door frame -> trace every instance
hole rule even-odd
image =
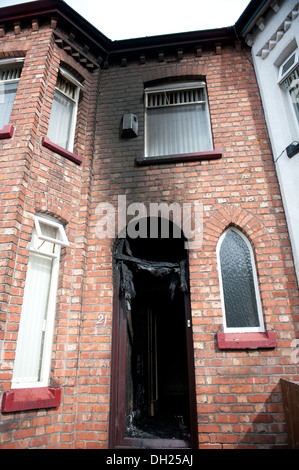
[[[109,449],[115,449],[135,448],[160,449],[164,448],[171,449],[198,449],[197,411],[196,394],[195,371],[193,339],[190,296],[189,292],[184,293],[185,321],[188,369],[189,400],[190,420],[190,443],[180,439],[159,439],[133,438],[125,436],[126,398],[126,351],[127,333],[126,302],[120,291],[120,272],[118,266],[114,265],[114,301],[112,341],[111,382]]]

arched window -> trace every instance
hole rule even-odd
[[[258,332],[265,331],[263,322],[262,311],[254,259],[252,248],[247,238],[237,229],[231,227],[224,232],[219,241],[217,249],[219,274],[221,290],[224,321],[224,331],[229,332]]]

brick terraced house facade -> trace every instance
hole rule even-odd
[[[288,438],[281,380],[299,381],[298,355],[299,296],[287,226],[261,102],[249,48],[239,40],[233,27],[119,41],[109,40],[61,0],[44,0],[0,9],[0,91],[1,267],[0,357],[1,401],[0,448],[5,449],[102,449],[133,448],[169,449],[288,448]]]

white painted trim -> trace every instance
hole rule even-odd
[[[12,389],[44,387],[49,385],[49,379],[51,359],[56,309],[57,289],[58,283],[61,245],[68,246],[69,244],[62,225],[51,218],[35,215],[35,226],[37,234],[41,234],[41,229],[39,225],[41,221],[51,226],[58,228],[60,232],[63,236],[64,242],[59,244],[56,239],[51,239],[48,237],[37,237],[43,240],[46,239],[57,245],[55,255],[44,252],[33,247],[30,248],[30,252],[37,253],[41,256],[52,259],[52,265],[47,306],[47,311],[44,329],[44,336],[43,345],[41,351],[41,361],[40,380],[33,382],[26,382],[21,380],[16,382],[13,377],[12,385]]]
[[[281,65],[279,69],[279,74],[278,83],[281,84],[282,84],[295,69],[298,65],[299,61],[298,50],[294,50]],[[294,61],[292,65],[288,70],[283,73],[283,68],[287,62],[291,59],[292,56],[294,56]]]
[[[67,238],[65,232],[64,228],[62,224],[57,222],[56,221],[42,216],[36,215],[35,218],[35,226],[38,238],[42,239],[40,240],[45,240],[50,242],[56,244],[63,246],[69,246],[69,243]],[[48,225],[57,229],[60,235],[60,239],[58,238],[52,238],[43,234],[39,223],[43,223]]]
[[[25,57],[18,57],[20,58],[15,57],[17,58],[13,58],[1,59],[0,62],[0,67],[8,65],[12,65],[18,63],[23,63],[25,59]]]

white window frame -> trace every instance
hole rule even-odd
[[[25,59],[24,57],[19,57],[21,58],[14,58],[4,59],[0,60],[0,71],[4,69],[8,69],[10,66],[12,70],[15,64],[23,64],[23,63]],[[5,87],[6,84],[11,84],[20,82],[21,68],[20,66],[20,73],[18,77],[2,79],[0,79],[0,87]],[[9,124],[9,120],[4,124],[5,125]]]
[[[61,94],[74,104],[71,119],[71,124],[68,137],[68,144],[66,150],[73,152],[75,134],[77,119],[80,90],[84,90],[83,85],[70,73],[61,66],[58,73],[62,76],[73,85],[75,86],[75,97],[74,99],[69,96],[65,93],[57,86],[55,88],[55,94]],[[49,124],[51,120],[51,114],[50,119]],[[58,142],[53,142],[56,143]]]
[[[298,50],[294,50],[290,55],[289,54],[286,60],[281,64],[279,68],[278,81],[279,84],[282,84],[285,80],[293,71],[299,64],[299,54]],[[287,63],[292,57],[293,56],[294,56],[294,60],[292,65],[284,72],[284,67]]]
[[[54,220],[39,216],[35,216],[35,226],[38,238],[42,240],[48,241],[52,243],[61,245],[62,246],[69,246],[69,243],[67,238],[65,232],[64,228],[62,224],[57,222]],[[56,228],[59,234],[59,238],[54,238],[47,236],[42,233],[41,225],[40,224],[42,223],[46,223],[46,225]]]
[[[69,246],[64,229],[63,225],[47,216],[35,215],[35,230],[33,233],[32,239],[29,245],[29,263],[30,261],[30,254],[37,254],[52,261],[50,279],[48,293],[48,297],[46,319],[43,326],[44,337],[40,352],[41,352],[40,361],[41,365],[40,372],[40,376],[38,380],[29,382],[19,377],[16,381],[15,375],[18,347],[21,340],[26,347],[26,341],[30,341],[30,339],[19,338],[24,330],[22,323],[22,312],[20,321],[14,369],[14,373],[12,381],[12,389],[23,388],[35,388],[48,386],[50,370],[52,348],[56,308],[57,289],[61,249],[62,246]],[[57,228],[59,236],[57,239],[43,236],[39,236],[41,232],[40,225],[41,222],[48,225],[53,228]],[[49,242],[53,245],[50,252],[49,245],[45,248],[45,242]],[[21,365],[21,359],[19,361]]]
[[[195,89],[193,90],[199,89],[199,88],[203,90],[204,100],[181,103],[169,104],[165,103],[155,107],[157,108],[192,105],[201,104],[205,104],[206,106],[205,112],[208,130],[208,137],[210,144],[209,148],[205,149],[207,151],[213,150],[213,141],[211,124],[208,100],[206,82],[202,81],[189,81],[184,82],[174,82],[167,84],[163,84],[156,86],[149,87],[145,88],[145,133],[145,158],[150,158],[147,146],[149,132],[148,127],[148,109],[154,109],[149,104],[149,96],[155,94],[159,93],[176,92]],[[195,152],[187,152],[185,153],[198,153],[201,151]],[[161,156],[163,158],[164,154],[160,155],[156,155],[157,157]]]
[[[232,333],[239,332],[237,333],[254,332],[265,332],[264,320],[263,317],[262,306],[258,284],[258,280],[254,256],[252,247],[249,241],[245,235],[239,230],[234,227],[230,227],[225,230],[219,239],[218,242],[216,251],[217,255],[217,265],[219,278],[220,288],[220,293],[222,309],[223,319],[223,324],[224,332],[228,333]],[[220,251],[222,243],[226,236],[229,231],[233,231],[237,233],[244,241],[249,249],[255,290],[255,295],[257,307],[259,323],[259,327],[227,327],[224,293],[221,266]]]
[[[278,84],[284,88],[283,92],[287,95],[288,108],[291,108],[291,113],[293,117],[293,120],[295,123],[297,133],[299,130],[299,103],[297,103],[298,112],[296,114],[294,102],[294,93],[291,93],[291,90],[295,87],[288,84],[288,80],[292,74],[296,73],[298,77],[295,79],[296,83],[296,88],[299,87],[299,50],[298,48],[288,55],[285,61],[280,65],[278,75]],[[285,65],[293,56],[294,58],[293,64],[283,73],[283,69]]]

